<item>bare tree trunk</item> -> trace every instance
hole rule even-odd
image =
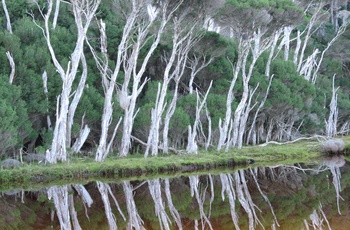
[[[254,117],[252,121],[252,124],[248,133],[246,142],[248,145],[248,143],[251,138],[252,132],[255,132],[256,120],[258,115],[260,111],[263,107],[265,103],[271,86],[272,80],[274,75],[273,74],[270,78],[268,86],[264,97],[255,113]],[[255,139],[257,138],[255,137],[254,136],[252,142],[254,146],[255,144],[260,141]]]
[[[285,26],[284,29],[284,59],[285,61],[289,60],[290,41],[290,35],[293,29],[293,27],[291,26]]]
[[[56,0],[55,12],[54,15],[53,19],[52,28],[55,29],[57,25],[57,21],[59,13],[60,4],[61,0]]]
[[[294,54],[293,59],[294,64],[297,66],[298,62],[298,58],[301,45],[301,34],[299,30],[297,32],[296,41],[297,39],[296,44],[296,46],[294,50]]]
[[[331,101],[329,107],[329,112],[328,121],[325,121],[326,126],[325,131],[326,129],[326,136],[328,137],[332,137],[337,135],[337,127],[338,111],[337,102],[338,94],[336,93],[339,88],[335,88],[335,74],[333,77],[332,92],[332,96]]]
[[[203,54],[202,56],[203,60],[200,64],[200,57],[194,54],[194,58],[191,60],[190,61],[190,65],[191,73],[189,83],[189,93],[192,94],[193,92],[193,85],[194,79],[199,72],[210,64],[214,59],[215,58],[211,57],[207,60],[206,61],[207,57]]]
[[[152,116],[151,125],[148,138],[147,147],[145,153],[145,157],[147,157],[149,153],[149,149],[151,148],[151,153],[153,156],[158,154],[159,136],[159,132],[162,115],[165,109],[166,104],[165,99],[170,81],[175,77],[178,82],[182,74],[178,76],[181,67],[177,65],[184,65],[187,57],[188,52],[193,45],[192,36],[196,23],[189,29],[186,25],[183,28],[183,24],[186,24],[184,20],[187,15],[187,13],[177,16],[173,23],[174,31],[172,43],[173,45],[172,50],[163,75],[163,84],[158,86],[158,90],[155,107],[152,110]],[[174,69],[174,66],[176,60],[178,61]],[[177,54],[180,57],[176,58]]]
[[[66,150],[68,140],[67,131],[69,116],[74,116],[74,114],[67,115],[69,112],[70,98],[72,90],[72,85],[77,73],[80,61],[82,57],[84,44],[87,31],[99,5],[101,0],[79,1],[72,1],[71,4],[77,28],[77,39],[75,47],[72,53],[66,71],[57,59],[55,52],[51,43],[49,23],[49,19],[52,11],[53,4],[53,0],[48,0],[47,10],[45,14],[41,12],[44,19],[44,27],[41,27],[35,20],[34,15],[32,15],[34,23],[40,28],[41,28],[47,44],[53,63],[57,70],[62,80],[62,91],[60,97],[57,98],[61,101],[56,103],[59,107],[59,111],[57,111],[56,123],[55,125],[52,144],[51,151],[47,151],[46,159],[51,163],[56,163],[58,160],[63,161],[67,161],[67,148]]]
[[[200,114],[206,102],[206,100],[212,85],[212,80],[205,95],[204,96],[202,101],[201,102],[197,90],[197,98],[196,113],[195,120],[193,126],[194,127],[189,126],[188,140],[188,144],[186,150],[189,154],[193,153],[197,154],[198,152],[198,147],[196,142],[197,132],[198,127],[200,123]]]
[[[268,77],[270,77],[270,70],[271,64],[274,54],[275,49],[279,38],[282,32],[282,30],[277,30],[274,35],[273,42],[271,46],[270,51],[269,57],[266,64],[265,71],[265,75]]]
[[[251,102],[252,98],[256,91],[259,86],[259,82],[258,84],[253,90],[249,90],[249,96],[248,101],[244,110],[241,117],[241,121],[239,127],[238,142],[237,140],[238,145],[237,146],[238,148],[242,148],[243,142],[243,137],[245,133],[246,125],[248,118],[250,112],[253,107],[255,107],[256,103],[252,106],[251,107]]]
[[[136,101],[143,88],[147,81],[147,78],[140,84],[141,80],[146,68],[146,66],[151,56],[158,45],[160,41],[161,36],[164,30],[165,26],[174,12],[182,2],[182,1],[172,9],[169,12],[167,9],[169,1],[166,1],[162,6],[161,12],[162,12],[161,18],[161,22],[151,46],[147,52],[139,69],[136,71],[136,66],[137,60],[141,47],[143,47],[144,43],[149,41],[149,39],[145,39],[149,32],[149,29],[152,23],[148,24],[145,28],[139,28],[138,33],[133,46],[132,51],[128,60],[128,63],[125,63],[125,75],[124,80],[121,91],[125,94],[129,96],[128,89],[132,79],[132,87],[129,103],[128,107],[124,108],[124,115],[123,130],[121,147],[119,156],[122,157],[128,156],[127,155],[131,146],[131,135],[135,114]],[[137,6],[136,2],[132,1],[135,8],[140,7],[144,7],[141,5]]]
[[[299,59],[299,62],[297,67],[297,71],[301,71],[300,70],[304,61],[304,56],[306,48],[308,44],[308,42],[313,32],[316,31],[317,27],[315,30],[314,26],[323,14],[321,11],[325,3],[321,2],[320,3],[319,2],[315,11],[314,9],[314,13],[313,13],[311,18],[305,29],[307,32],[303,42],[303,44]],[[311,2],[309,6],[312,4]]]
[[[240,101],[234,113],[234,119],[232,128],[232,139],[229,144],[229,146],[236,146],[241,149],[242,145],[243,140],[239,139],[239,135],[240,129],[243,130],[245,129],[242,118],[242,114],[247,105],[247,102],[249,94],[249,82],[251,77],[253,73],[253,69],[257,60],[263,52],[267,49],[272,45],[271,40],[274,41],[270,38],[267,38],[263,41],[261,41],[263,34],[259,28],[256,33],[254,31],[254,45],[252,48],[252,58],[251,62],[249,66],[248,72],[246,72],[246,66],[247,58],[248,54],[246,54],[242,62],[242,69],[243,91],[242,96]]]
[[[324,56],[324,55],[327,51],[334,43],[346,30],[346,29],[350,23],[347,19],[346,21],[347,17],[344,21],[344,18],[342,24],[338,29],[336,34],[332,39],[330,42],[328,42],[327,46],[322,52],[318,62],[317,62],[315,71],[313,73],[312,79],[312,83],[315,84],[317,79],[317,75],[323,60]]]
[[[87,65],[85,57],[85,56],[82,52],[81,58],[82,68],[82,73],[78,86],[76,90],[73,98],[69,106],[68,112],[67,127],[66,147],[71,147],[71,131],[74,120],[75,111],[76,111],[79,102],[82,96],[86,81],[88,72]]]
[[[12,54],[8,51],[7,50],[6,55],[9,61],[11,69],[11,72],[9,78],[9,83],[12,84],[15,76],[15,63],[13,59]]]
[[[11,35],[13,33],[12,30],[11,22],[10,19],[9,12],[8,12],[5,0],[2,0],[2,4],[6,19],[7,22],[6,27],[7,25],[7,29]]]
[[[42,75],[44,91],[46,99],[46,105],[47,109],[46,107],[47,119],[47,126],[48,130],[51,130],[52,129],[52,125],[50,117],[49,108],[48,92],[47,81],[47,73],[45,70],[44,73]]]
[[[233,91],[239,73],[242,67],[243,61],[246,57],[248,48],[246,43],[241,40],[239,41],[238,50],[239,48],[238,53],[237,61],[235,67],[231,62],[233,71],[233,77],[230,86],[228,90],[226,102],[226,112],[223,125],[220,117],[219,124],[219,132],[220,130],[219,140],[217,148],[217,151],[220,151],[225,144],[227,142],[229,138],[227,138],[228,135],[231,118],[232,110],[232,103],[234,98]]]

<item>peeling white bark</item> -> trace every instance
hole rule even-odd
[[[15,62],[14,62],[12,54],[8,51],[7,50],[6,55],[9,61],[11,69],[11,72],[9,78],[9,83],[12,84],[15,76]]]
[[[128,229],[132,229],[134,228],[137,230],[142,230],[146,229],[143,226],[143,221],[139,215],[137,209],[134,199],[133,189],[132,185],[128,182],[124,181],[123,183],[123,187],[126,203],[128,213],[129,217],[128,224],[127,223]]]
[[[198,148],[196,139],[197,135],[197,130],[200,124],[200,114],[206,102],[207,97],[212,86],[212,80],[211,82],[206,93],[201,102],[199,97],[198,90],[197,93],[197,98],[196,113],[195,120],[193,126],[194,127],[189,126],[188,137],[188,144],[186,149],[187,153],[191,154],[193,153],[197,154],[198,152]]]
[[[337,129],[338,113],[338,109],[337,102],[338,94],[336,93],[339,88],[340,87],[335,88],[335,75],[333,76],[332,91],[332,96],[331,101],[329,107],[329,114],[328,119],[329,120],[325,121],[326,128],[325,126],[326,136],[329,137],[333,137],[337,135]]]
[[[56,122],[53,135],[53,139],[51,147],[51,151],[49,151],[46,157],[49,163],[55,163],[58,161],[67,161],[67,142],[70,143],[69,136],[70,132],[66,133],[70,126],[69,117],[74,116],[75,109],[73,108],[75,105],[70,108],[70,99],[72,91],[73,82],[75,79],[77,74],[80,61],[83,57],[83,45],[85,41],[86,34],[91,22],[94,17],[101,0],[77,1],[72,1],[71,4],[77,28],[77,41],[74,50],[71,55],[70,60],[65,70],[57,58],[51,42],[49,20],[52,12],[53,4],[53,0],[48,0],[48,2],[45,15],[38,5],[38,7],[44,20],[44,27],[41,27],[35,20],[34,15],[32,15],[34,23],[42,30],[45,39],[54,65],[62,80],[62,91],[59,98],[61,102],[56,102],[60,109],[57,112]],[[79,97],[79,94],[74,96]],[[71,111],[70,115],[67,114]]]
[[[49,200],[53,199],[53,202],[55,206],[58,219],[59,219],[60,224],[60,228],[63,230],[68,230],[72,229],[70,218],[69,210],[68,193],[68,185],[64,185],[66,186],[54,186],[48,189],[47,194],[48,194],[48,198]]]
[[[161,230],[162,229],[170,229],[170,225],[171,225],[170,219],[165,209],[164,203],[162,197],[161,187],[160,183],[160,179],[155,179],[153,180],[148,180],[148,184],[149,190],[155,205],[155,214],[158,218]]]
[[[13,33],[12,30],[11,22],[9,12],[8,12],[5,0],[2,0],[2,4],[6,19],[6,25],[7,29],[11,35]]]
[[[191,195],[192,197],[195,196],[198,206],[202,223],[203,229],[205,225],[209,225],[207,226],[212,230],[213,228],[208,217],[205,213],[203,204],[204,202],[202,199],[200,194],[199,193],[199,176],[189,176],[190,187],[191,191]]]

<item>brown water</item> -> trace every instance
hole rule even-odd
[[[125,181],[121,183],[105,183],[100,181],[90,182],[86,184],[73,184],[44,188],[38,191],[2,191],[0,199],[0,229],[118,229],[265,229],[350,229],[350,213],[349,209],[350,193],[350,164],[340,157],[327,159],[318,165],[278,165],[271,167],[258,167],[245,170],[236,170],[229,173],[186,176],[174,178],[162,178],[140,181]]]

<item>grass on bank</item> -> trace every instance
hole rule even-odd
[[[71,183],[85,183],[92,180],[104,180],[108,178],[115,180],[124,179],[134,179],[150,177],[175,176],[193,172],[197,173],[218,170],[231,170],[235,167],[250,167],[265,166],[277,164],[290,164],[304,162],[308,162],[321,156],[320,149],[320,143],[316,141],[301,141],[291,144],[282,145],[254,146],[248,146],[241,149],[231,149],[228,153],[213,151],[201,151],[197,154],[169,155],[160,154],[155,157],[144,158],[142,154],[132,154],[125,158],[119,158],[113,154],[107,158],[105,162],[95,162],[93,157],[83,157],[78,155],[72,156],[68,162],[53,165],[49,164],[24,164],[22,167],[14,169],[0,169],[0,191],[21,187],[29,189],[33,186],[55,185]],[[344,137],[343,139],[346,144],[346,151],[350,150],[350,137]]]

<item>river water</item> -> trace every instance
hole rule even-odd
[[[0,199],[0,229],[105,229],[287,229],[350,229],[350,163],[346,162],[342,156],[325,159],[316,164],[277,165],[268,167],[258,167],[207,174],[160,178],[145,180],[124,181],[116,183],[103,181],[96,181],[79,184],[58,185],[34,191],[2,191]]]

